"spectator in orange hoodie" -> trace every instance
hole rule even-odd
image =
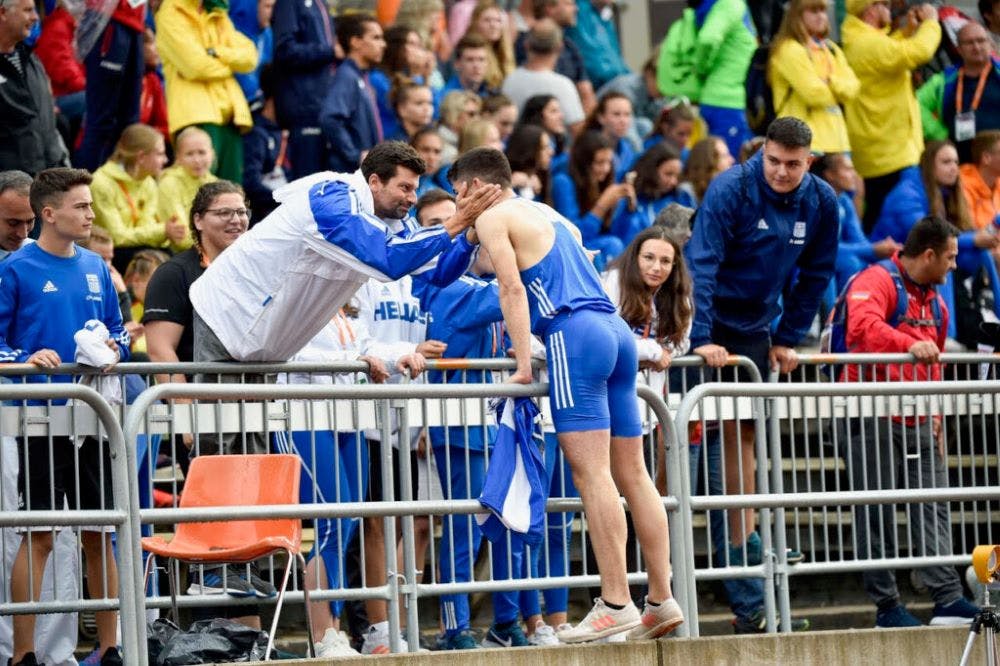
[[[960,166],[960,181],[968,206],[973,226],[977,229],[990,229],[997,224],[996,218],[1000,211],[1000,130],[987,130],[977,133],[971,143],[972,162]]]

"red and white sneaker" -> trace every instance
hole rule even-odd
[[[641,624],[630,631],[627,638],[631,640],[656,639],[668,633],[684,622],[682,611],[676,601],[672,598],[665,600],[658,606],[649,606],[648,597],[641,619]]]
[[[560,631],[557,635],[560,641],[564,643],[577,643],[593,641],[632,629],[641,623],[639,611],[631,600],[622,610],[611,609],[598,597],[593,608],[581,622],[574,627]]]

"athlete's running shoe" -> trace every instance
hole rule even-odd
[[[641,624],[641,616],[634,603],[630,600],[624,608],[617,610],[608,607],[599,596],[595,601],[595,605],[585,618],[576,626],[558,633],[559,640],[565,643],[577,643],[593,641],[615,634],[627,631]]]
[[[668,599],[655,606],[650,605],[647,598],[640,625],[630,631],[628,635],[628,640],[655,639],[667,634],[682,623],[684,619],[681,609],[673,598]]]

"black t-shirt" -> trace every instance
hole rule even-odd
[[[142,323],[146,324],[152,321],[168,321],[182,325],[184,329],[177,348],[178,359],[182,362],[193,362],[193,310],[189,295],[189,290],[193,282],[201,276],[205,269],[201,264],[199,253],[194,247],[176,255],[155,270],[149,281],[147,288]]]

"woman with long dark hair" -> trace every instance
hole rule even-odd
[[[662,390],[665,371],[673,358],[685,354],[689,347],[689,334],[693,314],[691,281],[684,260],[682,247],[666,227],[655,225],[640,232],[610,267],[604,279],[605,288],[623,318],[635,333],[641,368],[653,369],[659,376],[657,384]]]
[[[425,72],[429,61],[432,57],[419,33],[411,26],[395,25],[385,30],[386,49],[380,67],[373,69],[369,76],[370,83],[376,94],[376,99],[384,136],[391,137],[401,132],[396,108],[391,98],[391,92],[398,82],[409,80],[417,84],[430,85]],[[435,113],[440,101],[432,89],[432,96]]]
[[[615,160],[615,180],[619,182],[623,180],[625,173],[630,170],[636,156],[636,150],[628,136],[633,123],[633,106],[628,96],[619,92],[608,92],[600,97],[596,106],[587,117],[584,130],[601,132],[613,143]]]
[[[572,149],[567,172],[557,173],[553,180],[553,204],[556,210],[579,227],[586,247],[599,252],[594,264],[600,270],[623,250],[624,246],[620,239],[610,233],[610,226],[617,206],[627,201],[635,201],[635,188],[629,183],[614,183],[614,147],[610,140],[598,132],[586,132],[577,139]]]
[[[558,100],[554,95],[534,95],[526,101],[521,113],[519,124],[524,125],[536,125],[545,130],[553,141],[554,159],[556,165],[564,167],[568,158],[567,147],[567,128],[565,124],[564,115]],[[554,167],[553,171],[560,170]]]
[[[985,229],[975,230],[959,180],[959,163],[957,150],[950,141],[932,141],[927,143],[918,166],[904,169],[897,184],[886,197],[877,221],[868,239],[874,242],[889,238],[903,244],[910,230],[919,220],[928,215],[934,215],[945,219],[960,230],[956,276],[948,275],[948,283],[939,290],[951,313],[955,313],[956,292],[968,277],[976,277],[986,261],[993,261],[986,251],[991,251],[1000,246],[1000,238]]]
[[[627,244],[643,229],[652,226],[659,212],[671,203],[678,203],[684,206],[694,208],[696,204],[691,193],[678,187],[683,170],[680,154],[671,146],[664,142],[654,146],[641,155],[635,164],[635,180],[636,204],[634,208],[627,206],[619,206],[611,226],[611,233]]]
[[[522,125],[516,129],[509,138],[506,149],[506,153],[512,172],[512,187],[521,196],[532,200],[548,203],[550,199],[550,169],[553,152],[552,143],[548,135],[541,127],[534,125]]]

